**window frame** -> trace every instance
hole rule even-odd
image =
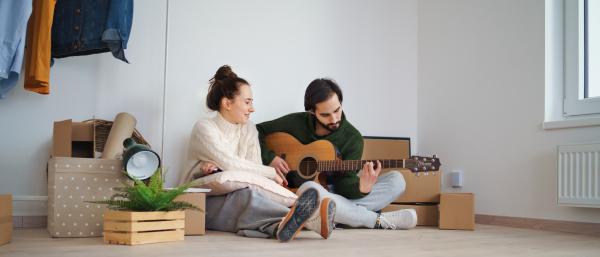
[[[585,70],[586,66],[585,49],[586,51],[585,40],[585,25],[584,0],[564,0],[564,95],[563,114],[565,117],[585,115],[600,114],[600,97],[588,98],[583,98],[584,94],[586,73]]]

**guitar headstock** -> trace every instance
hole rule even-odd
[[[441,164],[439,160],[436,155],[433,155],[433,157],[416,156],[412,155],[410,159],[407,159],[407,161],[404,167],[412,171],[410,172],[416,173],[420,172],[439,171]]]

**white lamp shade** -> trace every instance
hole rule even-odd
[[[157,156],[153,153],[149,151],[142,151],[133,155],[129,160],[126,165],[126,169],[129,174],[140,180],[145,180],[152,176],[159,166],[159,160]]]

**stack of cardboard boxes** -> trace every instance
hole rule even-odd
[[[72,122],[72,120],[65,121],[55,122],[52,142],[52,156],[48,164],[48,217],[47,228],[52,237],[101,237],[103,232],[103,212],[108,210],[105,204],[93,204],[85,201],[98,201],[110,199],[115,192],[111,188],[123,186],[121,182],[133,183],[122,171],[123,165],[122,160],[106,159],[95,159],[95,128],[93,123]]]
[[[103,213],[108,210],[107,205],[91,203],[86,201],[100,201],[110,199],[115,192],[113,187],[122,187],[124,183],[134,183],[123,172],[123,160],[94,158],[96,141],[94,123],[71,122],[73,120],[67,120],[54,123],[52,156],[48,165],[48,220],[47,227],[52,237],[99,237],[103,235]],[[186,220],[186,235],[204,235],[204,213],[189,213],[189,224]],[[203,209],[205,208],[205,193],[192,193],[180,196],[177,200],[182,200],[190,202]]]
[[[415,209],[417,213],[417,225],[422,226],[439,226],[440,229],[457,229],[474,230],[474,194],[441,194],[442,175],[441,171],[433,172],[420,173],[419,176],[407,169],[382,169],[381,174],[395,170],[399,171],[403,176],[406,182],[406,187],[404,192],[397,200],[380,211],[383,212],[394,211],[402,209]],[[365,137],[364,142],[363,160],[400,159],[406,159],[410,158],[410,140],[403,138],[375,138]]]

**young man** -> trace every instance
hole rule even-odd
[[[286,162],[265,145],[265,136],[277,132],[284,132],[291,135],[304,145],[319,140],[329,140],[340,152],[342,160],[361,160],[364,143],[362,136],[358,130],[347,121],[342,109],[343,94],[338,85],[332,79],[316,79],[310,83],[306,90],[304,98],[305,112],[289,114],[274,120],[261,123],[256,126],[258,131],[263,164],[275,168],[276,172],[284,180],[283,184],[288,185],[285,176],[290,170]],[[359,178],[356,170],[346,171],[342,174],[328,177],[327,182],[331,193],[315,182],[306,182],[298,189],[297,194],[301,194],[306,189],[312,187],[317,188],[323,198],[329,197],[336,201],[337,208],[334,222],[357,227],[362,226],[372,228],[378,227],[408,229],[416,226],[417,218],[414,208],[379,214],[375,212],[382,209],[400,196],[405,191],[405,182],[403,176],[398,172],[394,171],[379,175],[381,167],[378,161],[376,170],[373,163],[369,162],[365,164]]]

